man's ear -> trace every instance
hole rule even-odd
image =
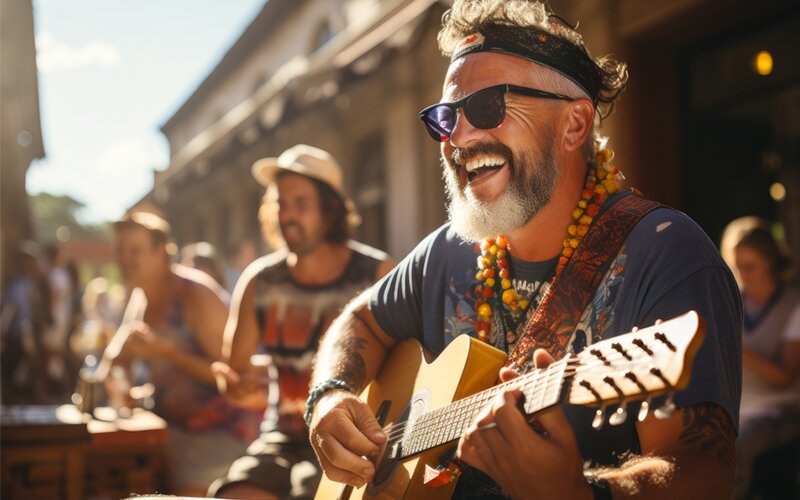
[[[593,125],[595,112],[591,102],[587,99],[580,99],[570,103],[568,107],[566,119],[566,126],[563,138],[563,145],[566,151],[574,151],[580,149],[591,132]]]

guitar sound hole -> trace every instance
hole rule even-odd
[[[371,495],[376,495],[382,491],[390,482],[396,471],[401,461],[392,457],[393,450],[397,447],[399,448],[404,436],[410,429],[406,428],[404,432],[400,433],[396,438],[390,439],[385,447],[382,455],[376,466],[376,473],[374,478],[367,488],[367,493]],[[409,421],[413,422],[418,417],[425,412],[429,404],[430,394],[427,389],[423,389],[421,392],[414,395],[411,400],[394,422],[394,428],[406,425]]]
[[[397,467],[398,463],[395,459],[389,458],[389,454],[386,450],[381,460],[377,467],[375,476],[370,486],[370,490],[374,487],[378,490],[382,490],[388,481],[393,475]]]

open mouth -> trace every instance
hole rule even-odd
[[[489,155],[483,154],[475,157],[467,161],[464,167],[467,173],[468,181],[472,183],[487,177],[498,171],[507,164],[506,160],[503,156],[497,155]]]
[[[297,224],[291,223],[281,227],[281,229],[284,238],[291,238],[296,239],[302,236],[302,229]]]

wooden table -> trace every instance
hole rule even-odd
[[[54,406],[11,406],[0,409],[0,436],[2,480],[2,498],[62,498],[78,500],[85,498],[85,460],[91,441],[86,422],[60,419]]]
[[[117,500],[133,493],[146,494],[166,491],[166,463],[165,450],[167,439],[167,427],[165,421],[151,412],[143,411],[135,411],[130,418],[121,418],[110,421],[94,419],[88,423],[88,430],[91,436],[91,445],[87,458],[87,497],[99,499],[106,498]]]
[[[71,500],[96,499],[120,499],[132,493],[152,493],[164,490],[165,476],[165,450],[167,431],[165,422],[154,414],[143,411],[134,412],[131,417],[102,421],[83,414],[71,405],[57,406],[7,406],[0,411],[0,428],[2,499],[65,498]]]

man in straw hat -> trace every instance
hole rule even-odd
[[[226,470],[228,464],[243,452],[255,433],[251,430],[261,416],[256,412],[235,407],[218,394],[210,365],[221,357],[223,330],[227,315],[227,293],[206,273],[177,264],[171,264],[170,224],[156,213],[135,209],[114,224],[117,261],[126,284],[130,290],[140,287],[146,300],[140,302],[142,309],[135,317],[142,317],[144,321],[122,326],[107,350],[98,372],[106,372],[105,361],[113,358],[115,364],[125,366],[136,360],[141,360],[146,368],[146,380],[132,382],[151,382],[155,387],[153,411],[167,421],[169,427],[168,456],[169,469],[168,484],[173,492],[180,495],[197,496],[204,494],[211,482]],[[119,345],[124,342],[119,354],[113,346]]]
[[[738,418],[741,374],[741,305],[733,278],[705,233],[685,215],[619,188],[622,178],[604,141],[595,141],[599,114],[606,116],[627,81],[626,66],[608,58],[591,58],[579,33],[551,12],[545,3],[520,0],[455,0],[438,35],[440,47],[450,58],[440,101],[419,112],[427,133],[439,144],[448,197],[450,222],[426,238],[387,277],[351,303],[327,334],[320,348],[307,412],[311,440],[328,479],[391,495],[403,486],[405,468],[391,469],[395,457],[411,456],[441,441],[437,423],[467,416],[458,444],[455,463],[445,455],[427,471],[428,484],[414,483],[415,492],[434,492],[433,484],[460,498],[628,498],[724,498],[730,494],[734,470],[734,440]],[[688,387],[665,400],[633,410],[632,391],[614,391],[619,377],[637,376],[633,368],[606,376],[577,369],[574,358],[567,366],[596,408],[569,405],[533,413],[544,397],[529,393],[524,413],[520,383],[507,385],[484,405],[468,400],[456,411],[427,414],[385,433],[372,409],[356,396],[384,365],[392,345],[411,336],[437,355],[453,342],[466,346],[465,334],[505,352],[509,359],[499,378],[509,382],[517,376],[582,351],[581,360],[596,357],[591,366],[618,366],[626,356],[600,341],[683,314],[693,308],[706,320],[706,335],[696,355]],[[601,391],[621,395],[610,419]],[[645,366],[639,393],[658,375]],[[627,356],[653,360],[646,350],[635,346]],[[385,448],[390,451],[377,467],[372,459]]]
[[[296,145],[275,158],[260,159],[253,166],[253,175],[267,190],[259,213],[266,239],[278,250],[255,261],[244,271],[234,290],[231,313],[225,335],[227,364],[217,363],[214,368],[227,395],[242,404],[267,405],[261,436],[249,447],[247,455],[233,463],[227,475],[212,486],[209,493],[227,498],[287,498],[307,496],[313,492],[320,476],[303,417],[312,361],[320,338],[339,311],[351,298],[389,271],[395,263],[384,253],[350,239],[359,220],[351,201],[344,193],[341,168],[328,152],[306,145]],[[268,367],[274,375],[265,402],[263,378],[251,363],[251,355],[263,349],[269,354]]]

